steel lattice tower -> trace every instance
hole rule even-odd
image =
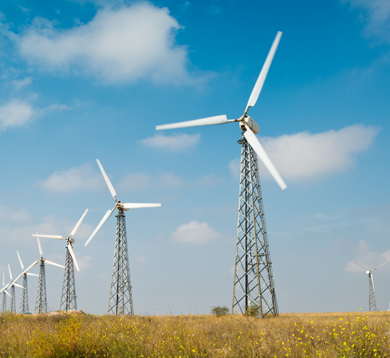
[[[73,259],[69,251],[68,246],[67,248],[64,275],[62,291],[60,307],[60,310],[66,310],[64,311],[73,310],[77,310],[77,301],[75,281],[74,274],[74,264]]]
[[[28,299],[28,292],[27,277],[27,273],[24,273],[23,276],[23,286],[21,299],[20,304],[20,310],[19,308],[20,313],[24,313],[25,314],[29,312]]]
[[[369,271],[368,275],[369,281],[369,311],[377,311],[376,301],[375,297],[373,281],[372,277],[372,273]]]
[[[16,309],[15,294],[15,286],[13,285],[11,285],[11,297],[10,312],[15,313],[16,313]]]
[[[35,313],[47,313],[47,304],[46,287],[45,270],[45,266],[44,259],[41,257],[40,269],[38,281],[38,287],[36,300],[35,309]]]
[[[238,312],[245,313],[250,306],[254,305],[259,308],[259,313],[262,318],[270,314],[275,316],[279,314],[275,291],[273,274],[265,221],[257,159],[256,154],[243,135],[242,139],[237,143],[241,144],[241,164],[239,198],[237,239],[232,309],[232,313]]]
[[[5,313],[7,310],[6,298],[6,294],[4,290],[3,294],[2,307],[2,313]]]
[[[132,287],[131,287],[128,252],[125,217],[123,211],[118,209],[117,220],[115,245],[112,278],[108,310],[108,314],[123,315],[133,315]]]

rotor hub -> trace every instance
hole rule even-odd
[[[238,120],[239,122],[240,127],[244,132],[247,130],[246,127],[247,125],[255,134],[259,133],[259,131],[260,129],[258,124],[249,116],[245,115]]]

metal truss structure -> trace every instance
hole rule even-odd
[[[28,292],[27,277],[27,273],[24,273],[23,276],[23,287],[21,296],[20,307],[19,311],[24,314],[29,313],[28,298]]]
[[[11,299],[10,308],[10,312],[15,313],[16,313],[16,309],[15,294],[15,287],[12,283],[11,287],[10,292],[11,290],[11,296],[10,301]]]
[[[261,317],[272,315],[276,316],[279,314],[275,291],[274,281],[265,220],[258,166],[257,156],[243,135],[241,140],[237,141],[241,146],[241,164],[239,198],[237,239],[232,309],[232,313],[245,313],[250,309],[256,309]]]
[[[115,245],[113,265],[108,312],[109,314],[120,315],[133,315],[132,286],[131,286],[128,253],[126,229],[125,216],[122,210],[118,209],[117,220]]]
[[[2,305],[2,313],[5,313],[7,310],[6,298],[6,294],[4,290],[3,293],[2,297],[3,295]]]
[[[77,301],[75,281],[74,274],[74,264],[73,260],[67,245],[67,249],[65,265],[63,283],[62,292],[60,306],[60,310],[66,310],[64,311],[73,310],[77,310]]]
[[[368,274],[369,282],[369,311],[377,311],[376,300],[374,291],[374,287],[372,275],[371,271],[370,270]]]
[[[37,294],[35,306],[35,313],[47,313],[47,302],[46,289],[45,268],[45,263],[43,258],[41,257],[40,269],[39,273]]]

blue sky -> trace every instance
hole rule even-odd
[[[0,190],[0,269],[5,272],[9,262],[15,276],[20,270],[15,250],[19,251],[26,266],[40,256],[32,233],[68,235],[87,207],[89,211],[75,238],[74,249],[82,271],[76,274],[79,309],[93,313],[105,313],[107,309],[115,235],[115,217],[111,218],[87,247],[83,245],[113,201],[94,160],[99,157],[122,202],[162,202],[161,208],[131,210],[127,215],[128,241],[135,313],[143,314],[202,313],[217,305],[231,305],[237,217],[239,144],[241,133],[237,124],[155,132],[156,125],[224,114],[233,119],[241,116],[276,33],[284,32],[258,103],[249,113],[260,126],[260,140],[289,187],[283,192],[262,169],[263,197],[280,312],[314,312],[368,310],[368,278],[353,261],[372,268],[390,259],[389,154],[390,6],[386,0],[285,1],[173,1],[137,2],[116,0],[60,1],[3,0],[0,6],[0,161],[1,165]],[[59,308],[63,272],[60,268],[47,267],[48,303],[52,311]],[[390,263],[374,273],[378,309],[388,309]],[[45,258],[62,264],[65,258],[65,245],[55,240],[41,239]],[[37,281],[32,277],[29,283],[30,307],[34,306]]]

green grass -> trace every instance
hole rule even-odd
[[[278,317],[264,319],[239,315],[229,315],[218,317],[212,315],[127,317],[82,315],[78,316],[63,315],[59,316],[26,316],[9,314],[1,315],[0,330],[0,357],[196,357],[350,357],[390,357],[390,312],[377,312],[365,313],[354,313],[308,314],[282,314]]]

